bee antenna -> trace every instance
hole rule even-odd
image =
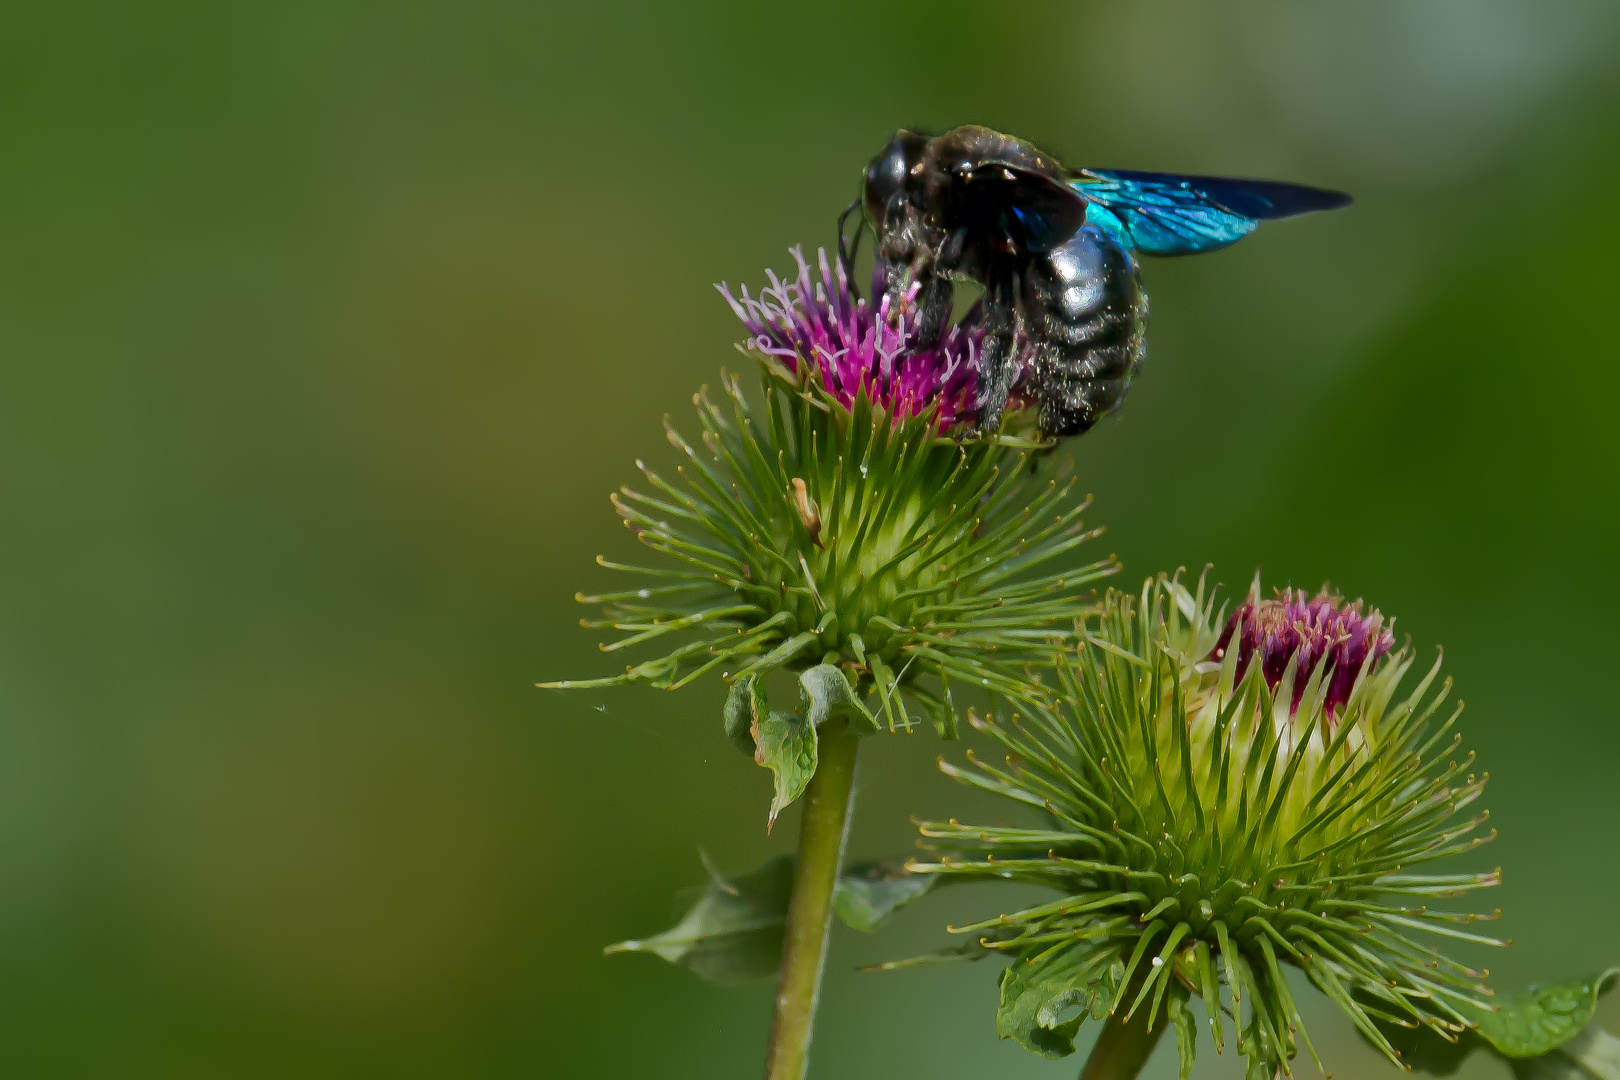
[[[854,261],[860,245],[864,223],[864,211],[857,223],[852,243],[846,244],[846,222],[850,215],[862,210],[862,199],[858,197],[846,207],[837,220],[838,242],[838,257],[839,263],[845,274],[852,297],[857,301],[862,298],[856,282]]]

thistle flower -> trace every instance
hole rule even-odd
[[[1330,659],[1331,672],[1323,706],[1329,717],[1346,703],[1355,680],[1369,660],[1374,663],[1392,648],[1393,634],[1377,611],[1364,616],[1360,599],[1345,608],[1342,598],[1323,589],[1314,600],[1306,601],[1304,590],[1282,590],[1276,599],[1260,601],[1257,582],[1254,590],[1230,617],[1212,655],[1221,661],[1235,637],[1238,649],[1237,670],[1245,670],[1256,653],[1261,657],[1261,670],[1270,688],[1275,689],[1292,661],[1306,671],[1314,670],[1324,657]],[[1297,711],[1305,686],[1303,682],[1297,683],[1290,706]]]
[[[908,418],[933,410],[937,429],[944,432],[972,415],[983,332],[975,321],[943,327],[935,346],[923,347],[916,304],[905,303],[895,312],[884,292],[881,268],[874,266],[872,289],[877,305],[853,298],[843,263],[831,269],[825,250],[819,253],[819,280],[814,281],[801,249],[791,249],[799,271],[790,282],[767,270],[771,284],[752,299],[745,285],[740,301],[723,282],[717,288],[752,336],[747,345],[797,374],[806,367],[825,393],[849,410],[863,391],[874,406],[896,418]],[[913,299],[921,286],[915,284],[908,299]]]
[[[1178,1032],[1184,1077],[1192,1062],[1191,996],[1202,998],[1218,1049],[1224,1042],[1222,1013],[1230,1013],[1253,1079],[1288,1073],[1299,1040],[1315,1056],[1282,970],[1292,964],[1342,1009],[1367,1039],[1400,1063],[1379,1023],[1427,1029],[1452,1042],[1487,1011],[1482,973],[1441,954],[1423,935],[1488,945],[1500,943],[1462,928],[1482,915],[1429,908],[1429,901],[1500,883],[1500,873],[1425,872],[1432,862],[1472,850],[1491,836],[1469,836],[1488,815],[1457,822],[1455,815],[1478,798],[1487,778],[1469,773],[1473,755],[1455,761],[1457,706],[1443,722],[1430,724],[1451,689],[1449,679],[1433,694],[1439,660],[1403,699],[1396,692],[1414,662],[1410,647],[1394,650],[1381,616],[1326,594],[1308,603],[1297,593],[1261,602],[1257,591],[1226,621],[1200,580],[1196,592],[1164,577],[1146,584],[1139,600],[1112,594],[1082,644],[1055,669],[1057,687],[1048,702],[1011,701],[1007,718],[972,721],[1011,753],[1006,767],[941,768],[966,783],[1026,804],[1045,818],[1031,827],[925,823],[921,830],[945,854],[914,871],[1039,883],[1060,891],[1058,899],[956,929],[1016,958],[1001,980],[1000,1032],[1052,1057],[1071,1052],[1078,1020],[1059,1020],[1075,1004],[1122,1023],[1143,1012],[1151,1030],[1163,1008]]]
[[[674,690],[715,669],[734,685],[727,732],[778,773],[778,805],[795,798],[815,763],[815,725],[827,712],[816,702],[853,700],[850,715],[872,719],[859,701],[870,689],[890,730],[912,728],[912,709],[921,708],[946,738],[957,732],[952,683],[1014,696],[1029,693],[1023,665],[1048,659],[1054,644],[1073,639],[1076,617],[1091,609],[1086,587],[1115,569],[1111,559],[1077,566],[1061,558],[1097,533],[1085,530],[1069,482],[1032,476],[1028,455],[1042,445],[1007,436],[949,438],[971,405],[980,334],[969,326],[944,326],[935,345],[921,346],[914,315],[856,299],[822,253],[818,283],[797,251],[798,276],[739,300],[720,287],[750,335],[742,350],[758,364],[762,380],[756,404],[733,376],[722,376],[722,397],[694,396],[702,433],[691,442],[666,421],[667,436],[683,459],[672,482],[640,462],[649,493],[623,487],[611,501],[641,542],[664,558],[650,566],[597,562],[643,579],[646,586],[577,599],[606,605],[606,618],[583,625],[621,630],[626,635],[601,647],[611,653],[679,638],[678,646],[609,678],[544,684],[559,687],[595,687],[639,681]],[[778,667],[799,673],[811,710],[766,739],[774,714],[757,691],[758,677]]]

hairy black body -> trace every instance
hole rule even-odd
[[[1100,228],[1086,224],[1070,239],[1012,274],[1021,290],[1014,305],[1011,330],[1015,345],[1020,333],[1028,342],[1022,391],[1037,402],[1039,427],[1048,436],[1061,437],[1082,433],[1121,404],[1146,355],[1147,293],[1142,289],[1136,261]],[[981,383],[980,427],[995,430],[1017,367],[1008,359]]]
[[[1032,363],[1030,392],[1041,400],[1041,428],[1052,436],[1078,434],[1119,403],[1141,349],[1134,266],[1128,267],[1129,289],[1105,282],[1096,275],[1115,260],[1098,259],[1097,245],[1078,235],[1084,226],[1085,204],[1067,191],[1064,166],[1024,141],[980,127],[963,127],[933,139],[907,132],[898,133],[866,170],[863,207],[877,234],[877,253],[892,302],[901,303],[915,282],[924,333],[941,329],[951,309],[954,279],[974,280],[984,285],[984,348],[980,369],[978,429],[996,429],[1018,370],[1016,353],[1020,339],[1038,341],[1039,364]],[[1124,373],[1114,371],[1119,363],[1089,356],[1091,340],[1100,336],[1121,353],[1135,352]],[[1091,385],[1083,372],[1102,365],[1110,368],[1109,388]],[[1135,293],[1130,303],[1101,304],[1102,293]],[[1049,257],[1065,243],[1077,244],[1067,259]]]
[[[1147,299],[1141,285],[1135,253],[1181,254],[1223,247],[1250,231],[1257,220],[1347,205],[1349,196],[1286,183],[1071,169],[1023,140],[979,126],[962,126],[935,138],[899,131],[866,169],[859,207],[876,234],[878,260],[890,302],[917,304],[924,334],[938,335],[952,310],[954,280],[982,284],[985,339],[979,374],[976,428],[995,432],[1020,372],[1019,393],[1035,401],[1042,433],[1055,437],[1077,435],[1120,406],[1144,358]]]

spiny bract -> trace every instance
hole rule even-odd
[[[1449,733],[1462,706],[1432,725],[1451,683],[1433,693],[1439,660],[1403,699],[1396,692],[1414,662],[1410,647],[1391,652],[1382,618],[1330,596],[1260,601],[1257,589],[1228,621],[1205,592],[1162,577],[1146,584],[1139,600],[1111,594],[1080,646],[1059,664],[1049,702],[1010,701],[1006,718],[971,721],[1010,751],[1007,767],[941,768],[967,783],[1027,804],[1045,818],[1032,828],[925,823],[921,830],[939,854],[913,871],[1039,883],[1064,894],[1056,900],[955,929],[1017,958],[1002,975],[1000,1033],[1051,1057],[1071,1052],[1079,1019],[1061,1020],[1075,1006],[1128,1017],[1146,1008],[1150,1027],[1167,1008],[1189,1069],[1194,1030],[1186,1002],[1201,996],[1219,1048],[1227,1013],[1254,1078],[1289,1072],[1298,1037],[1315,1057],[1282,971],[1297,966],[1392,1060],[1400,1060],[1378,1025],[1424,1026],[1451,1040],[1483,1009],[1483,975],[1417,940],[1423,934],[1492,945],[1500,943],[1461,928],[1485,915],[1429,908],[1429,901],[1499,883],[1500,873],[1419,873],[1436,860],[1472,850],[1490,837],[1469,835],[1488,815],[1457,822],[1454,815],[1479,797],[1486,778],[1468,773],[1473,758],[1450,759],[1461,739]]]
[[[1069,482],[1031,475],[1028,454],[1040,446],[1009,437],[952,438],[974,378],[979,330],[948,326],[933,345],[920,345],[914,312],[892,313],[853,296],[843,271],[832,272],[823,253],[818,283],[801,257],[796,279],[777,280],[758,298],[728,299],[752,335],[744,348],[761,368],[760,409],[750,402],[737,379],[724,377],[720,402],[701,392],[694,399],[703,431],[696,446],[666,422],[668,438],[684,458],[674,483],[638,462],[652,493],[622,488],[612,502],[642,543],[668,559],[660,566],[602,565],[649,579],[647,587],[577,599],[607,605],[605,620],[584,623],[626,632],[603,651],[618,652],[675,634],[685,639],[676,649],[609,678],[545,684],[562,688],[638,682],[674,689],[715,668],[737,684],[776,668],[837,667],[861,696],[874,689],[890,729],[912,727],[905,699],[922,706],[947,738],[957,731],[951,682],[1013,696],[1028,693],[1023,665],[1049,658],[1054,644],[1073,639],[1077,617],[1093,608],[1088,586],[1114,570],[1113,561],[1063,565],[1059,559],[1089,538]]]

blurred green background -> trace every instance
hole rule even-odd
[[[756,1076],[771,988],[719,990],[646,957],[600,957],[602,944],[665,926],[674,890],[702,881],[697,845],[734,870],[792,846],[792,826],[764,835],[767,777],[724,742],[717,680],[687,692],[542,693],[534,681],[612,671],[570,597],[605,580],[591,556],[633,550],[605,495],[665,449],[658,420],[735,358],[737,328],[710,283],[761,280],[794,243],[825,243],[864,163],[894,127],[982,122],[1024,135],[1077,164],[1275,176],[1354,190],[1352,211],[1267,226],[1230,252],[1146,267],[1154,308],[1150,361],[1123,414],[1071,448],[1127,577],[1212,561],[1225,582],[1337,586],[1380,605],[1426,651],[1444,643],[1490,787],[1510,949],[1491,964],[1504,987],[1618,962],[1615,679],[1620,636],[1620,351],[1614,332],[1620,258],[1620,11],[1604,0],[982,4],[327,3],[8,4],[0,12],[0,808],[0,1071],[26,1077]],[[1072,1077],[1079,1062],[1043,1062],[994,1037],[991,965],[861,976],[854,965],[936,945],[942,924],[998,901],[955,891],[922,902],[877,939],[841,932],[832,952],[814,1065],[819,1076]],[[852,855],[885,855],[910,845],[909,813],[965,813],[929,735],[870,740]],[[1316,1041],[1339,1076],[1393,1075],[1312,995]]]

